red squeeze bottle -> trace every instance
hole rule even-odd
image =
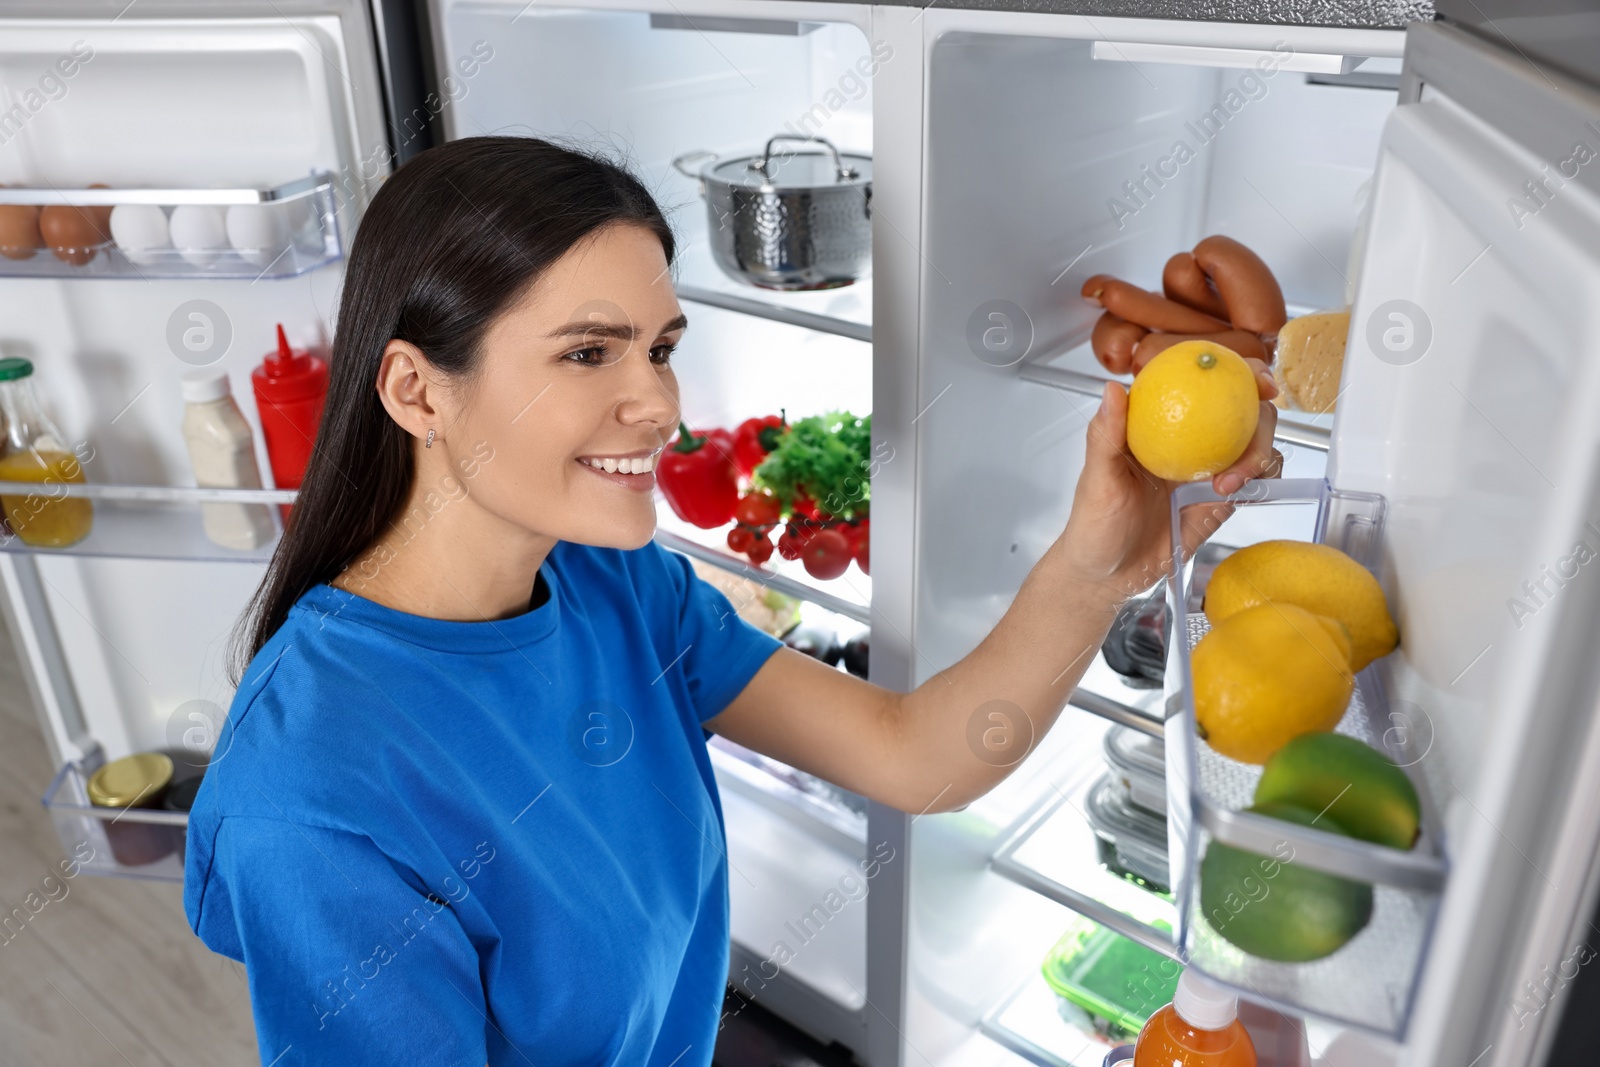
[[[328,367],[326,361],[307,352],[291,350],[282,326],[277,324],[277,352],[269,352],[250,376],[275,484],[279,489],[298,489],[311,455],[327,392]],[[288,521],[290,505],[281,505],[284,520]]]

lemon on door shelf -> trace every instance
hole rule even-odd
[[[1343,623],[1289,603],[1266,602],[1240,611],[1215,624],[1191,653],[1195,716],[1200,733],[1213,750],[1241,762],[1261,764],[1292,738],[1309,732],[1331,730],[1341,720],[1355,683],[1350,667],[1351,643]]]
[[[1247,546],[1226,557],[1216,568],[1205,590],[1204,612],[1213,626],[1244,610],[1267,601],[1293,604],[1312,612],[1339,620],[1349,632],[1352,670],[1358,671],[1395,649],[1400,639],[1381,587],[1370,571],[1336,548],[1322,544],[1275,539]]]

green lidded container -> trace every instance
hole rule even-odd
[[[1041,968],[1045,981],[1058,996],[1061,1015],[1072,1025],[1087,1025],[1115,1041],[1136,1037],[1150,1016],[1173,1000],[1182,965],[1084,917],[1077,917],[1047,955]],[[1158,922],[1156,926],[1169,930],[1167,924]]]

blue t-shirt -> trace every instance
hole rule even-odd
[[[686,559],[654,545],[626,552],[560,542],[541,567],[550,595],[540,607],[510,619],[466,623],[410,615],[323,584],[303,595],[246,672],[190,816],[184,898],[189,924],[209,947],[246,965],[262,1063],[365,1065],[705,1065],[711,1062],[728,961],[727,867],[721,809],[701,725],[735,698],[781,642],[739,620],[725,596],[696,577]]]

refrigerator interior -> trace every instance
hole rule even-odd
[[[1211,233],[1226,233],[1255,249],[1275,271],[1293,314],[1344,306],[1358,224],[1384,125],[1397,104],[1392,75],[1373,88],[1295,71],[1293,49],[1277,65],[1238,67],[1120,60],[1089,40],[952,31],[929,39],[924,201],[919,458],[916,635],[918,681],[960,658],[990,631],[1033,564],[1065,526],[1103,371],[1087,348],[1098,311],[1078,296],[1084,279],[1105,272],[1157,291],[1166,259]],[[935,1063],[973,1055],[973,1029],[1040,1063],[1099,1064],[1106,1045],[1054,1017],[1055,1002],[1039,976],[1040,962],[1073,915],[1056,893],[1060,885],[1106,898],[1086,911],[1104,921],[1172,922],[1170,905],[1141,890],[1108,889],[1084,826],[1083,786],[1105,768],[1098,738],[1105,724],[1069,707],[1061,722],[1004,784],[960,813],[919,819],[914,826],[906,1041]],[[1239,546],[1274,537],[1309,539],[1310,522],[1294,509],[1260,508],[1240,513],[1213,536],[1215,543]],[[1281,423],[1308,426],[1299,444],[1281,440],[1286,477],[1323,477],[1329,417],[1285,413]],[[1162,691],[1127,689],[1097,655],[1080,685],[1161,719]],[[977,339],[986,326],[1002,321],[1020,340],[1000,358]],[[1076,373],[1080,392],[1028,379],[1040,365]],[[1313,1041],[1325,1047],[1338,1031],[1313,1024]],[[1399,70],[1391,58],[1367,61],[1374,74]]]

